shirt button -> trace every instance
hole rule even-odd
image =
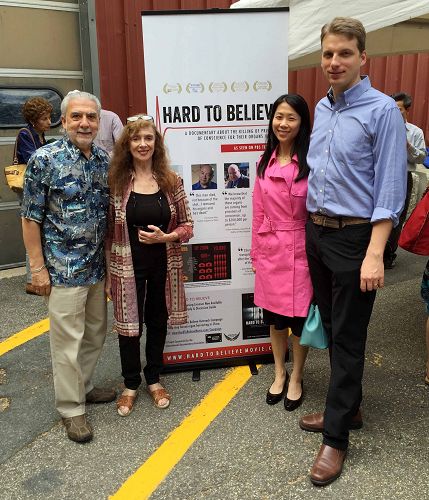
[[[322,169],[321,172],[322,173],[325,171]]]
[[[328,153],[328,150],[325,150],[326,153]]]
[[[332,133],[332,130],[329,130],[329,133]]]
[[[320,189],[320,193],[324,192],[322,191],[324,190]]]

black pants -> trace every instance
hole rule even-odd
[[[391,264],[396,257],[396,252],[398,245],[398,241],[405,221],[409,206],[413,184],[413,179],[410,170],[407,175],[407,184],[406,197],[405,201],[404,208],[399,218],[399,221],[397,226],[393,228],[386,244],[386,247],[384,253],[384,261]]]
[[[309,220],[306,227],[306,247],[310,273],[314,289],[314,293],[330,342],[331,372],[325,410],[323,441],[325,445],[344,450],[348,445],[348,426],[351,419],[358,411],[362,397],[362,381],[367,330],[375,298],[375,292],[360,292],[360,269],[370,240],[372,228],[371,224],[350,225],[340,229],[334,229],[318,226]]]
[[[139,337],[130,337],[119,335],[119,343],[122,371],[125,387],[134,390],[138,388],[142,381],[141,374],[140,341],[144,322],[146,326],[146,365],[143,371],[147,385],[159,383],[159,376],[163,366],[163,353],[167,330],[167,323],[168,315],[165,298],[166,266],[148,271],[136,271],[135,275],[136,281],[138,309],[139,315]]]

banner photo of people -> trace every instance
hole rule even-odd
[[[270,109],[277,97],[287,92],[288,72],[287,42],[289,9],[237,9],[212,11],[142,12],[142,21],[147,103],[147,113],[152,115],[166,142],[172,167],[183,180],[194,220],[194,238],[182,248],[185,286],[189,323],[169,328],[164,353],[164,363],[176,367],[197,363],[202,366],[237,364],[237,358],[256,358],[272,354],[268,327],[262,321],[262,310],[253,303],[254,276],[250,258],[252,210],[252,192],[258,160],[264,150]]]

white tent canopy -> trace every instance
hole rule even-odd
[[[235,8],[290,7],[289,53],[289,65],[291,70],[320,64],[320,28],[336,16],[354,17],[362,21],[368,33],[367,42],[367,51],[370,56],[375,56],[421,52],[429,52],[429,0],[344,0],[338,1],[316,0],[240,0],[230,7]]]

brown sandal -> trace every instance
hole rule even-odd
[[[159,388],[161,389],[156,389],[152,391],[152,390],[148,389],[148,391],[153,400],[156,407],[162,409],[164,409],[168,407],[170,403],[171,397],[167,392],[165,388]],[[166,404],[160,406],[160,402],[163,398],[168,400]]]
[[[122,394],[118,399],[116,403],[118,414],[123,417],[129,416],[133,409],[135,401],[136,401],[137,397],[137,391],[135,395],[126,395]],[[121,409],[121,407],[126,407],[128,411],[125,414]]]

